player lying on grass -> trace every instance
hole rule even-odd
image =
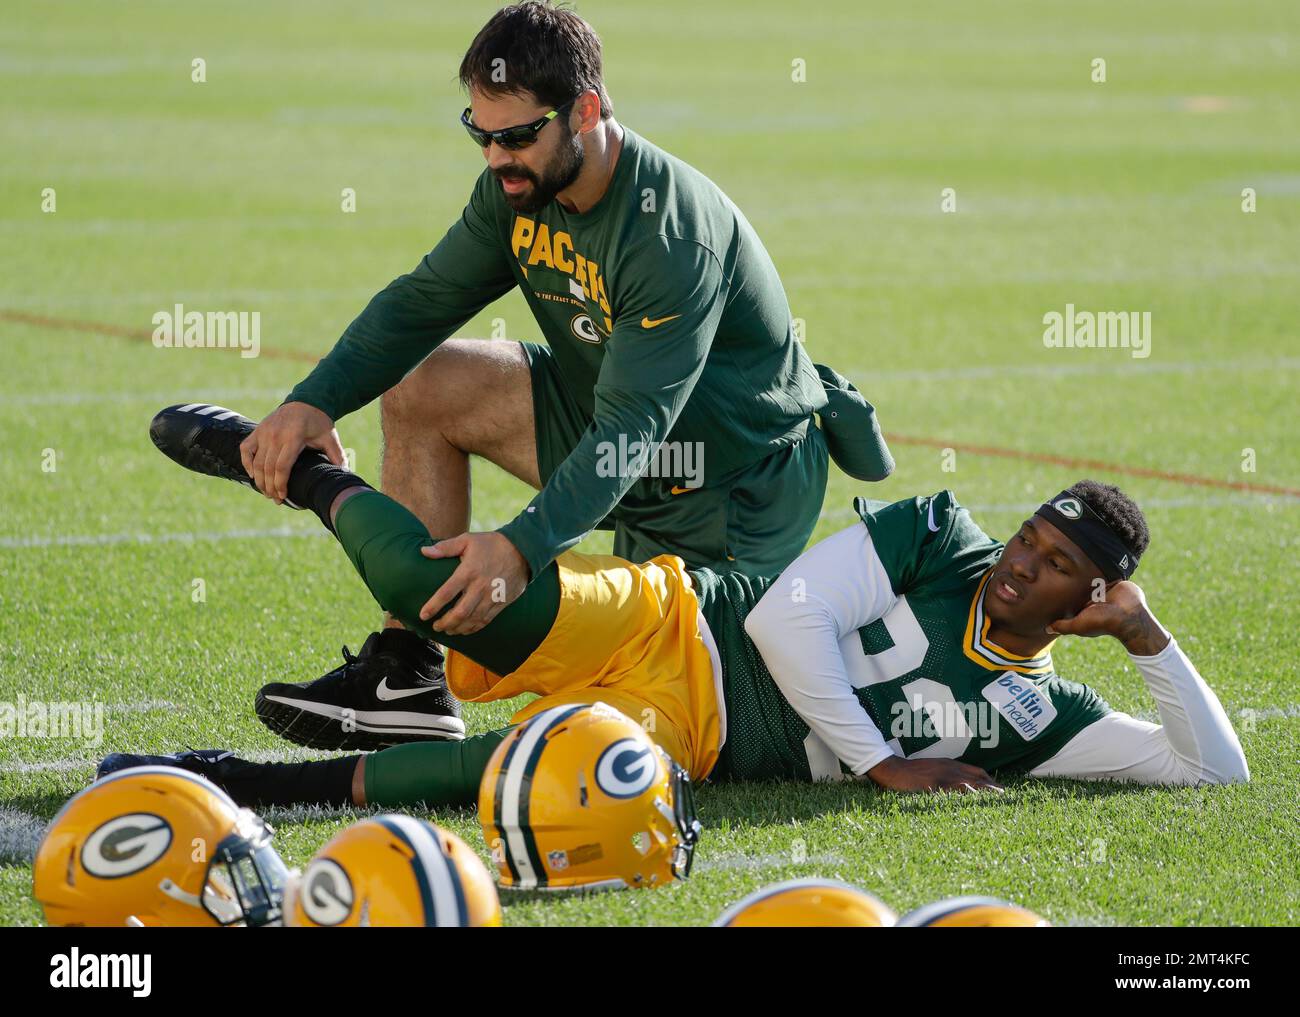
[[[1244,754],[1222,706],[1129,579],[1150,539],[1139,507],[1115,487],[1084,480],[1041,506],[1005,546],[986,535],[948,491],[891,504],[856,499],[861,521],[807,550],[774,581],[688,568],[668,554],[639,565],[612,557],[564,553],[486,627],[470,635],[448,635],[447,684],[462,701],[485,702],[536,692],[540,697],[515,714],[515,724],[553,705],[605,701],[635,720],[696,780],[859,777],[897,790],[996,787],[988,770],[1042,777],[1111,778],[1150,784],[1224,783],[1249,779]],[[167,760],[210,777],[241,803],[470,804],[485,762],[507,732],[497,731],[454,742],[408,743],[374,753],[308,763],[251,763],[212,749],[169,757],[110,756],[100,771]],[[298,458],[288,481],[291,502],[314,510],[336,536],[378,603],[419,634],[432,632],[421,606],[457,563],[425,556],[434,539],[408,510],[312,449]],[[1124,645],[1156,700],[1163,726],[1114,711],[1090,688],[1055,675],[1049,648],[1060,633],[1114,637]],[[231,412],[196,404],[160,412],[152,427],[155,443],[182,466],[246,483],[237,445],[254,424]],[[388,720],[401,729],[400,701]]]

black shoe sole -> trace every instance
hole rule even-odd
[[[464,723],[458,718],[440,715],[426,715],[397,711],[354,712],[345,731],[341,708],[305,701],[300,705],[258,691],[255,702],[255,714],[268,729],[290,742],[312,749],[372,751],[400,744],[425,741],[459,741],[465,738]]]

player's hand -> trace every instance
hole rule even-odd
[[[318,408],[299,402],[290,402],[282,405],[262,420],[240,446],[242,464],[260,492],[280,505],[288,496],[287,485],[290,472],[299,455],[305,447],[319,449],[336,466],[344,465],[344,455],[339,436],[330,417]]]
[[[498,531],[463,534],[422,548],[422,554],[430,558],[460,557],[460,564],[434,596],[429,599],[420,612],[421,620],[428,621],[459,595],[459,602],[432,625],[434,629],[453,635],[468,635],[482,629],[507,605],[519,597],[527,586],[528,564],[511,541]]]
[[[987,772],[979,767],[947,759],[928,758],[910,759],[895,756],[881,762],[867,772],[868,777],[883,788],[903,792],[926,791],[947,791],[968,792],[980,790],[1004,791]]]
[[[1092,602],[1075,616],[1053,622],[1046,630],[1052,634],[1066,634],[1090,637],[1108,635],[1120,640],[1131,653],[1140,656],[1151,656],[1161,651],[1168,642],[1168,638],[1147,606],[1144,594],[1140,587],[1132,581],[1122,580],[1108,585],[1104,592],[1104,599]]]

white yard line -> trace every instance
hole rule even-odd
[[[4,767],[6,773],[21,774],[69,774],[79,770],[94,770],[100,760],[112,752],[133,752],[153,754],[176,752],[186,747],[182,745],[120,746],[113,748],[105,745],[97,750],[98,754],[92,758],[72,756],[59,759],[41,759],[35,762],[5,762]],[[314,759],[329,759],[356,753],[336,752],[327,752],[323,749],[305,749],[295,745],[280,749],[253,749],[246,752],[235,748],[235,756],[253,762],[310,762]],[[227,745],[196,745],[195,748],[227,748]],[[123,709],[119,706],[109,706],[109,711]],[[165,709],[160,706],[152,706],[147,709]]]
[[[362,808],[350,806],[340,807],[318,805],[285,807],[275,806],[260,810],[261,817],[273,826],[280,826],[287,823],[298,823],[337,820],[346,820],[350,822],[369,816],[398,810],[382,809],[376,807]],[[415,810],[409,809],[399,810],[409,814]]]
[[[47,825],[45,821],[32,814],[5,806],[0,806],[0,864],[30,864],[33,860]]]
[[[1300,507],[1300,500],[1288,497],[1264,494],[1243,494],[1239,495],[1211,495],[1200,497],[1161,498],[1141,499],[1142,510],[1200,509],[1218,507],[1257,508],[1279,508],[1292,509]],[[979,503],[963,504],[972,514],[1005,512],[1010,513],[1031,513],[1039,507],[1040,502],[1017,502],[1013,503]],[[819,515],[822,520],[852,520],[858,518],[856,512],[850,507],[824,508]]]
[[[33,773],[42,772],[65,773],[85,769],[93,769],[99,760],[76,758],[64,758],[62,759],[33,762],[19,762],[11,761],[3,763],[4,771],[14,773]]]
[[[726,853],[715,857],[701,859],[695,863],[695,870],[745,870],[779,868],[799,864],[811,864],[825,866],[841,866],[847,861],[843,856],[826,853],[811,855],[797,861],[791,853],[758,855],[748,855],[733,853]]]
[[[107,534],[76,534],[29,537],[0,537],[0,549],[15,549],[78,546],[108,546],[124,544],[157,544],[275,538],[316,538],[330,535],[323,529],[303,529],[285,525],[271,528],[248,528],[223,531],[197,531],[155,534],[138,532]],[[1198,498],[1193,497],[1157,499],[1147,499],[1142,502],[1143,509],[1179,509],[1217,507],[1257,508],[1275,506],[1288,509],[1300,506],[1296,499],[1261,494],[1257,495],[1215,495]],[[976,503],[965,506],[973,513],[990,512],[1032,512],[1039,503]],[[819,517],[824,520],[850,520],[857,517],[851,508],[822,509]]]
[[[36,548],[74,546],[103,546],[127,544],[193,543],[203,541],[220,541],[242,539],[320,537],[329,535],[325,529],[301,529],[285,525],[271,528],[248,528],[223,531],[202,531],[153,534],[138,532],[131,532],[111,534],[61,535],[29,537],[0,537],[0,549]]]
[[[102,403],[157,403],[159,409],[166,405],[187,401],[188,396],[201,387],[181,384],[168,391],[152,392],[104,392],[82,391],[4,394],[0,392],[0,408],[11,406],[20,407],[52,405],[57,406]],[[282,388],[205,389],[198,393],[204,401],[221,402],[243,399],[283,398],[286,393]]]
[[[885,369],[859,367],[841,370],[861,388],[877,381],[938,380],[989,378],[1021,376],[1065,377],[1083,375],[1120,375],[1136,380],[1147,374],[1188,374],[1210,372],[1269,372],[1300,370],[1300,358],[1219,359],[1188,361],[1136,361],[1128,356],[1108,362],[1101,360],[1078,363],[992,365],[976,365],[941,368]]]

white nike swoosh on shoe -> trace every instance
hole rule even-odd
[[[434,691],[439,686],[424,686],[401,690],[393,690],[388,684],[388,678],[386,675],[375,690],[375,694],[378,699],[385,702],[397,700]]]
[[[932,499],[929,504],[928,520],[927,523],[928,527],[931,532],[938,532],[940,527],[936,525],[934,518],[934,504]]]

